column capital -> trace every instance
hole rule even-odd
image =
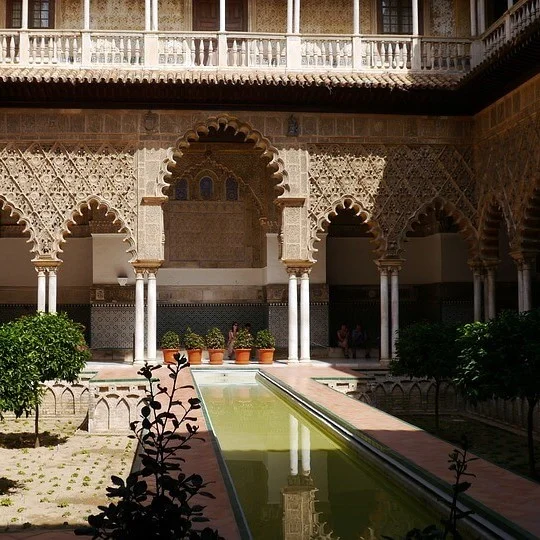
[[[311,271],[313,264],[312,262],[307,261],[305,262],[294,262],[293,264],[289,264],[285,263],[286,265],[286,270],[289,275],[293,274],[297,276],[301,276],[306,273],[309,274]]]
[[[406,259],[380,259],[373,262],[378,266],[380,273],[386,272],[387,273],[399,272],[401,270],[402,266]]]
[[[133,267],[135,273],[141,273],[144,275],[151,273],[156,274],[158,270],[162,265],[164,261],[162,260],[138,260],[131,263]]]
[[[56,259],[48,258],[39,258],[32,261],[37,272],[45,272],[56,271],[62,263],[62,261]]]
[[[518,251],[513,251],[509,253],[514,261],[518,268],[532,264],[536,260],[537,254],[534,252],[520,250]]]

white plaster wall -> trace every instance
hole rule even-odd
[[[314,253],[314,257],[317,261],[312,268],[310,279],[310,283],[326,283],[327,277],[327,234],[323,233],[319,233],[320,241],[315,243],[314,248],[318,250]]]
[[[275,233],[267,233],[266,238],[266,256],[267,266],[265,269],[265,284],[271,284],[288,283],[288,276],[285,265],[281,261],[279,258],[279,252],[278,235]]]
[[[367,284],[379,284],[379,273],[374,261],[373,245],[368,238],[340,238],[328,237],[326,249],[327,267],[327,279],[329,285],[338,284],[344,285]]]
[[[467,245],[460,234],[440,234],[442,248],[441,252],[442,256],[442,282],[465,282],[472,281],[472,273],[467,263],[468,256]]]
[[[93,283],[98,284],[117,284],[117,278],[122,275],[128,277],[128,284],[135,284],[135,278],[133,268],[129,262],[131,257],[126,251],[128,245],[123,241],[124,235],[120,234],[93,234],[91,239],[92,243],[92,261]]]
[[[157,277],[157,281],[158,285],[167,286],[232,286],[236,285],[241,286],[259,286],[264,283],[265,275],[265,269],[260,268],[230,269],[210,269],[188,268],[164,268],[159,270]]]
[[[33,254],[29,253],[30,246],[24,238],[0,238],[0,250],[3,254],[3,262],[0,266],[0,287],[37,287],[37,276],[32,262]],[[71,287],[90,286],[92,282],[92,251],[90,238],[71,238],[62,246],[63,252],[59,255],[63,262],[58,271],[58,287]]]
[[[441,247],[440,234],[430,236],[421,238],[409,238],[404,245],[405,251],[402,255],[405,260],[399,279],[401,284],[419,284],[438,283],[442,281],[441,266]]]

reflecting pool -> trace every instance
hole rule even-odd
[[[387,477],[388,472],[374,467],[371,460],[363,460],[359,455],[325,434],[308,416],[298,412],[261,383],[255,381],[255,374],[194,372],[196,379],[240,501],[254,539],[308,540],[312,538],[371,539],[387,535],[399,538],[414,526],[422,528],[431,523],[439,523],[440,515],[429,510]],[[242,377],[244,382],[237,384],[237,377]]]

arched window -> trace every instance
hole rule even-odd
[[[211,200],[213,197],[213,179],[209,176],[204,176],[199,180],[200,193],[201,199],[206,200]]]
[[[180,179],[175,186],[175,200],[183,201],[187,201],[189,199],[188,184],[187,179]]]
[[[238,199],[238,183],[234,178],[230,177],[226,179],[226,200],[229,201],[237,201]]]

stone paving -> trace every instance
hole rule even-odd
[[[445,458],[454,447],[430,435],[417,428],[387,414],[337,392],[315,381],[313,377],[337,377],[358,376],[358,372],[349,370],[349,366],[331,366],[323,361],[305,365],[287,366],[280,364],[261,368],[304,395],[311,401],[328,409],[359,429],[430,473],[450,483],[454,481]],[[477,476],[468,494],[484,505],[491,508],[536,536],[540,537],[540,485],[518,476],[480,459],[471,464],[471,469]],[[215,482],[210,489],[217,499],[205,501],[211,526],[218,529],[227,540],[234,540],[240,537],[212,444],[194,443],[192,453],[197,456],[196,460],[189,461],[206,480]],[[23,531],[19,533],[1,535],[2,539],[20,539],[52,540],[73,537],[72,533],[67,531]],[[114,368],[107,368],[107,377],[121,378],[125,368],[119,366]],[[207,430],[203,415],[198,413],[198,423],[204,437]],[[188,384],[190,376],[184,371],[186,379]]]

